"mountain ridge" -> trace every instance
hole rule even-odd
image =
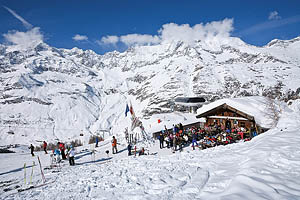
[[[131,101],[137,113],[142,119],[151,117],[153,114],[171,112],[171,108],[174,98],[181,96],[204,96],[209,102],[222,98],[258,95],[286,100],[299,98],[300,88],[300,54],[300,37],[287,41],[273,40],[263,48],[247,44],[238,38],[232,38],[225,42],[208,45],[202,41],[198,41],[193,45],[180,41],[149,46],[140,46],[132,47],[122,53],[115,51],[100,55],[90,50],[82,50],[77,48],[67,49],[60,49],[50,46],[45,43],[39,43],[25,49],[3,45],[0,46],[0,74],[1,90],[0,97],[1,113],[0,118],[1,132],[7,132],[10,127],[16,127],[15,131],[33,135],[30,140],[34,137],[42,140],[47,135],[49,140],[57,139],[70,140],[78,137],[78,133],[70,133],[81,131],[92,133],[100,129],[110,129],[117,130],[124,126],[123,118],[126,102]],[[4,134],[0,139],[6,143],[14,142],[16,136],[8,136]],[[21,128],[29,125],[45,126],[45,133],[41,133],[40,129],[31,129]]]

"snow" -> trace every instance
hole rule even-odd
[[[104,151],[110,148],[110,139],[100,142],[95,155],[95,162],[93,162],[90,152],[93,148],[92,146],[77,147],[76,165],[72,167],[66,162],[62,163],[61,172],[54,173],[50,170],[44,170],[48,185],[19,193],[12,194],[14,191],[1,192],[0,199],[159,199],[229,199],[234,200],[243,199],[300,199],[300,159],[299,155],[300,151],[299,143],[300,114],[298,109],[282,109],[282,114],[277,126],[247,142],[243,142],[201,150],[194,150],[190,147],[185,147],[182,152],[171,153],[170,149],[159,149],[158,142],[147,148],[151,155],[127,157],[126,145],[124,141],[120,140],[119,153],[107,156]],[[12,185],[7,187],[12,187],[16,185],[24,185],[24,173],[23,166],[25,161],[30,166],[34,160],[37,164],[36,157],[30,157],[27,147],[14,149],[18,152],[14,154],[0,154],[1,163],[5,163],[0,166],[0,175],[1,181],[12,181]],[[34,169],[33,184],[39,184],[41,180],[39,168],[37,165]],[[43,167],[49,165],[49,155],[39,152]],[[290,108],[299,108],[300,102],[294,100]],[[30,167],[26,170],[28,183],[31,171]],[[258,98],[254,98],[254,103]]]
[[[281,94],[297,94],[297,90],[300,84],[299,51],[299,37],[289,41],[277,41],[276,44],[264,47],[257,47],[246,44],[238,38],[230,38],[222,44],[215,44],[216,48],[211,49],[200,41],[193,45],[180,41],[149,46],[139,46],[133,47],[122,53],[116,52],[110,52],[102,56],[90,50],[84,51],[77,48],[69,49],[58,49],[41,42],[25,48],[19,47],[11,50],[10,46],[0,45],[0,61],[3,71],[0,75],[0,132],[0,145],[13,144],[37,144],[39,140],[45,139],[50,142],[58,140],[68,141],[80,138],[86,144],[90,136],[94,134],[100,129],[110,130],[112,134],[121,136],[124,129],[131,122],[123,117],[126,104],[131,101],[137,115],[145,125],[146,132],[159,131],[161,127],[153,128],[158,120],[153,118],[153,113],[160,113],[171,112],[170,104],[176,97],[193,96],[203,96],[210,99],[250,95],[262,95],[266,92],[279,88]],[[10,130],[14,131],[14,135],[5,134]],[[14,100],[19,100],[18,104],[10,102]],[[82,131],[85,137],[79,136]],[[151,123],[146,121],[151,118]],[[172,126],[172,121],[167,127]]]
[[[130,118],[125,116],[125,104],[131,102],[135,112],[142,122],[148,135],[178,123],[187,124],[201,122],[192,114],[175,112],[171,113],[167,103],[178,96],[186,96],[231,97],[240,96],[242,92],[259,95],[276,87],[278,83],[282,83],[280,92],[296,91],[300,85],[299,50],[299,39],[287,41],[273,41],[274,45],[259,47],[248,45],[236,38],[231,38],[226,46],[198,43],[193,46],[181,42],[139,47],[133,47],[122,53],[112,52],[100,56],[91,51],[85,51],[75,48],[70,50],[53,48],[44,43],[36,44],[25,49],[19,46],[0,46],[1,71],[0,76],[1,86],[0,111],[0,145],[15,144],[25,145],[14,149],[16,154],[0,154],[0,199],[7,199],[188,199],[300,199],[300,171],[299,148],[300,104],[299,100],[290,101],[290,108],[278,101],[270,101],[262,97],[251,97],[220,100],[202,107],[199,112],[224,103],[232,106],[255,117],[256,122],[262,126],[272,128],[267,132],[249,141],[192,152],[192,147],[185,147],[183,152],[171,153],[170,149],[160,149],[157,143],[147,147],[151,155],[133,157],[128,157],[123,132],[125,127],[130,127]],[[27,163],[27,187],[32,168],[33,160],[37,165],[37,159],[29,154],[28,144],[40,145],[43,140],[53,143],[59,141],[68,142],[79,138],[85,145],[77,148],[76,166],[70,167],[67,162],[62,163],[61,172],[56,173],[51,170],[44,170],[48,182],[46,186],[14,194],[16,186],[24,186],[24,163]],[[99,130],[107,130],[104,140],[96,150],[95,163],[90,160],[93,147],[87,144],[90,136],[98,133]],[[112,134],[116,136],[120,145],[118,154],[106,156],[105,151],[111,149],[110,142]],[[32,183],[37,186],[41,183],[39,167],[35,165]],[[279,114],[280,119],[278,123],[273,123],[272,116],[266,113],[272,106]],[[50,156],[38,151],[43,166],[50,166]],[[146,113],[154,110],[159,114]],[[8,134],[10,128],[15,135]],[[4,192],[8,187],[14,190]]]

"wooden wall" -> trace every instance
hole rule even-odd
[[[249,131],[252,126],[254,127],[255,126],[255,122],[247,120],[243,120],[225,119],[221,119],[207,118],[206,124],[204,125],[209,126],[211,126],[217,124],[217,125],[225,127],[225,125],[226,121],[230,121],[231,125],[232,128],[236,126],[241,127],[247,128]],[[222,116],[227,117],[225,116],[232,117],[243,117],[238,115],[239,114],[226,110],[228,111],[224,111],[220,110],[215,113],[215,116]]]

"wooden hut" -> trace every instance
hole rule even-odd
[[[219,100],[210,104],[209,103],[205,109],[201,108],[197,110],[196,118],[205,118],[206,120],[205,126],[209,126],[218,125],[226,129],[227,128],[231,129],[235,127],[243,127],[249,130],[255,129],[257,133],[263,132],[269,129],[271,126],[264,126],[264,124],[258,124],[255,117],[259,117],[260,119],[259,121],[267,121],[265,114],[260,110],[257,109],[253,101],[249,102],[249,98],[243,98],[241,99],[229,99]],[[255,103],[260,103],[260,101],[255,101]],[[257,107],[262,104],[257,105]]]
[[[213,109],[201,114],[199,114],[195,117],[199,118],[203,118],[202,117],[206,118],[206,121],[205,126],[209,126],[218,125],[227,128],[231,129],[236,126],[241,127],[243,127],[249,129],[256,126],[256,124],[253,116],[238,110],[224,103],[224,104],[214,108]]]

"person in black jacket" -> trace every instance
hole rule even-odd
[[[164,136],[162,132],[161,132],[159,136],[158,136],[160,143],[160,149],[164,148]]]
[[[130,143],[129,143],[127,147],[128,152],[128,156],[131,156],[131,149],[132,147]]]
[[[34,156],[34,152],[33,154],[34,150],[34,146],[31,144],[29,148],[31,151],[31,155]]]

